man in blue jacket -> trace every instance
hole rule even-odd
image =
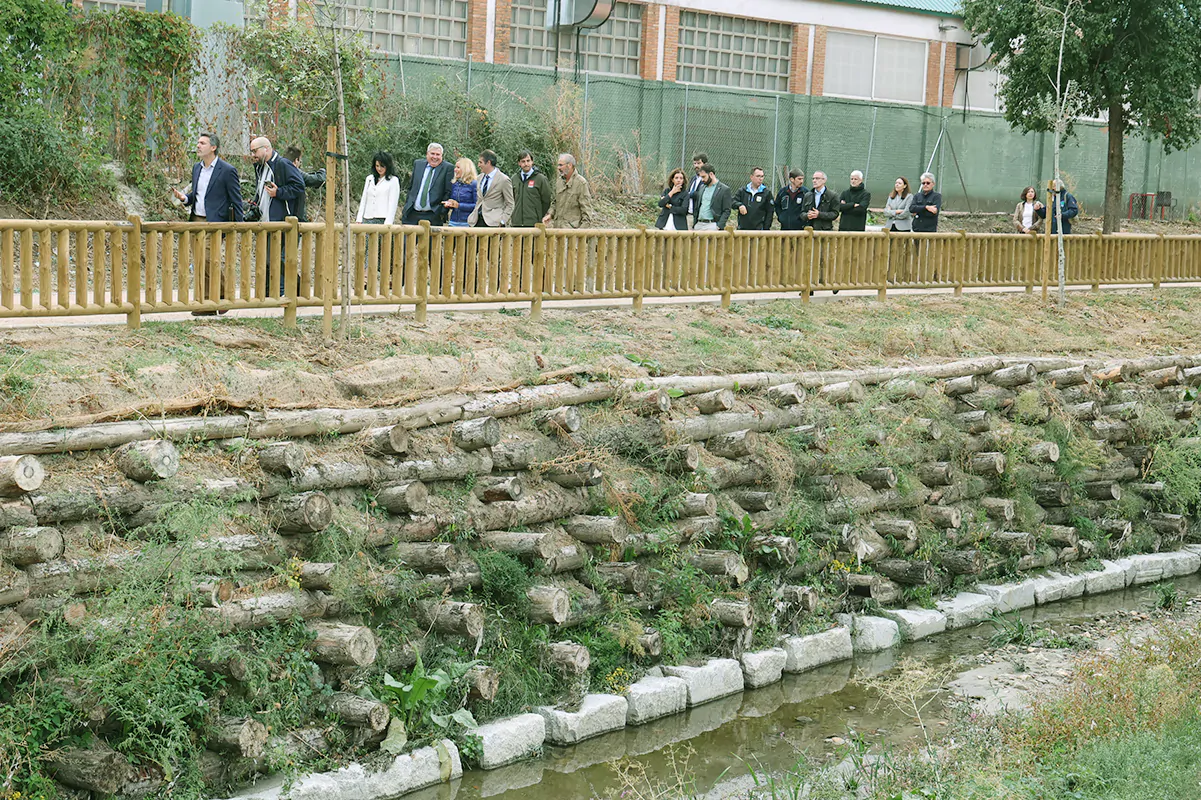
[[[237,169],[218,156],[220,142],[218,136],[208,133],[201,133],[198,137],[196,151],[200,160],[193,166],[191,190],[187,195],[177,189],[173,190],[175,197],[191,208],[189,222],[241,222],[244,218],[241,191]],[[209,298],[208,271],[203,269],[201,300]],[[195,316],[213,316],[216,311],[192,311]],[[218,234],[210,243],[210,247],[220,247],[220,237]],[[223,287],[219,282],[218,295],[224,299]]]
[[[1067,192],[1062,180],[1056,180],[1056,200],[1062,209],[1058,212],[1050,211],[1052,236],[1058,233],[1058,217],[1062,215],[1064,236],[1073,233],[1071,220],[1078,215],[1079,211],[1077,200],[1071,193]],[[1036,215],[1041,218],[1046,218],[1048,214],[1048,207],[1044,206],[1035,210]]]
[[[214,134],[200,133],[195,150],[200,160],[192,167],[192,190],[186,194],[177,189],[173,190],[175,197],[192,210],[188,221],[209,222],[243,221],[243,213],[241,192],[237,170],[228,162],[219,157],[219,138]]]

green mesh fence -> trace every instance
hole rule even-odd
[[[1051,176],[1052,136],[1014,133],[1002,117],[991,113],[876,103],[846,99],[736,90],[586,74],[574,75],[569,68],[560,72],[560,80],[577,80],[583,171],[592,179],[603,176],[603,185],[631,193],[656,193],[669,170],[680,165],[690,172],[693,153],[707,152],[721,179],[732,186],[744,184],[752,167],[764,166],[775,189],[789,168],[802,168],[808,179],[816,169],[826,172],[835,191],[845,188],[852,169],[864,170],[874,205],[881,205],[897,175],[906,176],[914,187],[927,166],[936,174],[947,210],[1010,211],[1025,185],[1041,185]],[[483,107],[494,108],[548,95],[554,86],[554,71],[512,66],[406,59],[387,63],[396,90],[426,92],[439,76],[464,90]],[[1172,192],[1178,216],[1201,204],[1201,148],[1165,156],[1158,143],[1132,138],[1126,142],[1125,195]],[[1102,123],[1083,122],[1061,156],[1062,172],[1086,213],[1100,214],[1104,193],[1107,135]],[[503,168],[512,172],[514,154],[500,153]]]

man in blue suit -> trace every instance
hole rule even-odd
[[[426,158],[415,160],[410,188],[403,208],[401,223],[407,225],[416,225],[422,220],[427,220],[433,225],[444,225],[447,210],[442,201],[450,199],[454,167],[443,160],[443,146],[437,143],[429,143]]]
[[[219,138],[213,134],[201,133],[198,138],[196,151],[200,161],[193,166],[192,179],[192,190],[186,194],[175,188],[174,195],[187,207],[192,208],[188,221],[214,222],[243,221],[243,212],[241,192],[237,170],[228,162],[219,157]]]
[[[200,161],[193,166],[192,189],[187,195],[175,188],[174,196],[191,208],[189,222],[243,222],[243,204],[237,169],[218,156],[220,142],[218,136],[208,133],[201,133],[198,137],[196,150]],[[201,300],[209,298],[208,271],[203,269]],[[219,312],[211,311],[194,311],[194,316],[210,316]],[[218,233],[210,243],[210,247],[220,247],[220,236]],[[219,297],[224,298],[224,288],[219,284]]]

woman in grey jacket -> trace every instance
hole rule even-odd
[[[904,176],[897,178],[894,184],[894,190],[890,193],[885,206],[884,214],[890,225],[890,232],[910,232],[912,228],[912,213],[910,209],[912,198],[909,183]]]

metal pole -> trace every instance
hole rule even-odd
[[[583,117],[581,149],[581,163],[583,160],[584,154],[590,151],[587,144],[588,138],[589,116],[589,95],[590,85],[589,72],[585,71],[584,76]]]
[[[874,145],[874,134],[876,126],[878,107],[874,105],[873,110],[873,119],[869,137],[869,144],[864,172],[864,180],[866,181],[870,175],[870,168],[872,152]]]
[[[687,152],[688,104],[688,97],[689,87],[685,83],[685,89],[683,105],[683,128],[682,133],[681,156],[680,162],[681,168],[685,168],[687,162],[686,158]]]
[[[945,128],[945,119],[942,127],[940,127],[940,132],[938,137],[937,137],[935,145],[925,171],[930,173],[935,157],[938,152]]]
[[[775,114],[772,147],[772,163],[768,174],[771,175],[773,180],[775,179],[775,172],[777,161],[777,153],[779,129],[779,112],[780,98],[777,93],[775,100]]]

